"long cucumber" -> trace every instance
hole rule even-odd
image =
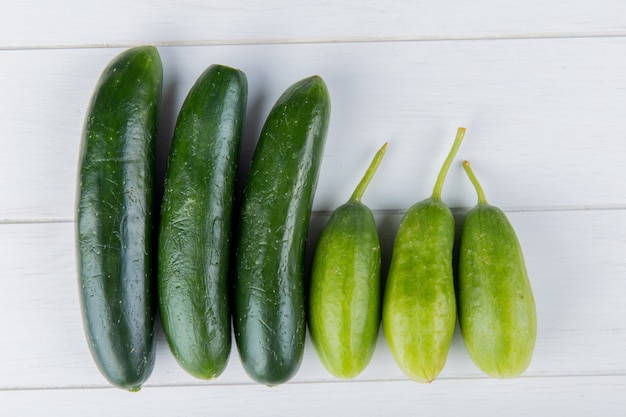
[[[162,92],[162,65],[157,49],[150,45],[130,49],[120,54],[104,69],[91,100],[87,115],[81,143],[77,197],[76,231],[77,247],[77,265],[84,325],[91,353],[100,371],[114,386],[137,392],[150,375],[154,364],[155,351],[153,336],[155,304],[153,291],[152,262],[152,223],[156,128]]]
[[[231,322],[228,291],[229,255],[231,241],[233,200],[235,193],[237,168],[247,100],[247,79],[242,71],[221,65],[213,65],[202,74],[191,89],[180,111],[176,125],[166,173],[159,234],[158,287],[161,321],[170,349],[180,365],[190,374],[200,379],[213,379],[220,375],[226,367],[231,348]]]
[[[305,332],[304,253],[310,215],[329,122],[330,100],[326,85],[319,76],[312,76],[295,83],[287,89],[275,104],[266,120],[253,156],[243,195],[236,258],[233,322],[238,350],[245,370],[253,380],[270,386],[280,384],[290,379],[299,368],[303,353]]]

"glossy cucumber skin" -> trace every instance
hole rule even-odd
[[[236,257],[233,321],[237,345],[244,369],[254,381],[271,386],[287,382],[297,371],[301,363],[305,337],[304,253],[312,204],[324,148],[330,113],[330,99],[326,85],[320,77],[314,76],[296,82],[283,93],[270,112],[262,130],[259,141],[254,153],[243,194]]]
[[[309,296],[309,327],[313,344],[325,368],[336,377],[349,380],[362,372],[370,361],[375,349],[380,326],[382,301],[380,244],[374,217],[370,209],[359,202],[349,201],[334,211],[319,238],[313,258]]]
[[[394,244],[391,262],[386,284],[383,303],[383,326],[386,338],[396,362],[405,374],[417,382],[430,382],[434,380],[445,365],[456,322],[456,307],[452,259],[455,230],[454,219],[448,207],[440,201],[431,198],[422,201],[409,208],[400,223]]]
[[[100,78],[89,107],[81,143],[77,197],[76,237],[77,241],[77,265],[84,325],[91,353],[102,374],[115,386],[136,392],[150,375],[154,364],[155,349],[153,339],[155,303],[153,291],[152,262],[152,235],[153,185],[157,120],[162,91],[162,64],[156,47],[146,46],[129,49],[117,56],[105,69]]]
[[[231,325],[229,301],[229,257],[232,228],[232,212],[239,155],[247,102],[247,79],[242,71],[221,65],[213,65],[203,72],[191,89],[180,111],[172,141],[161,208],[158,255],[158,289],[161,322],[171,351],[182,368],[195,377],[203,379],[213,379],[220,375],[226,367],[231,349]]]
[[[458,294],[458,309],[461,332],[469,354],[479,368],[488,375],[499,378],[511,378],[519,375],[526,370],[530,363],[535,344],[537,327],[535,303],[523,256],[522,250],[515,231],[504,213],[496,207],[486,204],[479,204],[468,213],[464,221],[461,236],[459,259]]]

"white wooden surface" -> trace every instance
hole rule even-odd
[[[396,1],[216,1],[113,0],[106,2],[4,0],[0,20],[0,416],[148,415],[152,416],[241,415],[248,411],[260,416],[315,415],[369,416],[374,415],[484,416],[511,415],[626,416],[626,212],[626,3],[619,0],[581,1]],[[265,116],[280,93],[298,79],[317,73],[327,81],[333,103],[332,120],[313,215],[310,242],[314,242],[329,213],[347,198],[377,148],[389,140],[389,152],[363,200],[376,212],[386,264],[400,217],[409,205],[429,195],[438,169],[459,125],[469,128],[458,158],[471,159],[491,202],[506,210],[522,241],[537,301],[539,330],[536,352],[529,370],[517,380],[501,381],[487,378],[472,364],[457,332],[445,370],[433,384],[421,385],[407,380],[395,365],[382,335],[370,367],[354,381],[336,381],[325,371],[308,343],[300,372],[288,384],[272,389],[254,384],[244,373],[234,349],[226,372],[215,381],[203,382],[186,375],[175,363],[159,329],[156,369],[141,393],[132,394],[110,387],[97,371],[85,344],[78,305],[73,236],[75,180],[79,139],[86,106],[98,76],[107,62],[123,49],[137,44],[157,44],[164,63],[165,91],[160,127],[159,169],[162,173],[176,114],[191,84],[208,65],[218,63],[240,67],[249,78],[249,106],[242,158],[243,173]],[[458,163],[452,166],[443,196],[461,220],[465,210],[476,202],[474,194]]]

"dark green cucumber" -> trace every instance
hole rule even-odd
[[[514,229],[503,211],[487,203],[485,195],[468,162],[464,161],[463,165],[478,193],[478,204],[468,212],[464,221],[460,240],[458,286],[458,308],[460,328],[468,353],[477,366],[488,375],[499,378],[513,378],[523,373],[530,364],[536,340],[537,325],[535,302],[520,243]]]
[[[375,349],[381,318],[381,249],[374,215],[368,207],[361,202],[362,196],[378,167],[387,148],[386,143],[377,153],[361,181],[348,201],[335,210],[324,228],[316,245],[312,264],[309,297],[309,326],[312,342],[322,363],[331,374],[341,379],[351,379],[361,373],[370,361]]]
[[[250,377],[257,382],[271,386],[287,382],[297,371],[301,363],[305,338],[304,254],[311,209],[323,153],[330,115],[330,98],[324,81],[317,75],[296,82],[284,92],[269,113],[253,156],[243,195],[236,258],[236,273],[234,279],[234,302],[233,321],[237,345],[244,368]]]
[[[156,131],[158,113],[162,92],[162,65],[157,49],[150,46],[131,48],[120,54],[106,67],[99,80],[88,109],[81,145],[77,199],[77,260],[84,325],[91,353],[102,374],[115,386],[137,392],[153,370],[155,352],[153,338],[155,303],[152,288],[152,221]]]
[[[247,100],[247,79],[241,71],[220,65],[212,65],[200,76],[190,91],[180,111],[176,125],[165,180],[165,186],[161,209],[158,258],[158,287],[161,322],[171,351],[178,362],[189,374],[201,379],[213,379],[220,375],[226,366],[231,348],[231,321],[230,317],[228,273],[233,199],[235,194],[237,168]]]
[[[455,231],[454,219],[450,210],[441,200],[442,188],[450,165],[457,152],[465,133],[465,128],[459,128],[455,141],[441,169],[431,197],[416,203],[407,210],[400,223],[394,244],[391,262],[383,302],[383,327],[391,351],[396,362],[406,375],[417,382],[428,383],[437,377],[445,365],[456,322],[456,308],[452,261]]]

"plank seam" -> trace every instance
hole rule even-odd
[[[506,213],[537,213],[568,212],[592,212],[615,211],[626,211],[626,206],[587,206],[565,207],[513,207],[509,208],[502,206],[498,206]],[[0,225],[27,224],[34,224],[75,223],[74,218],[6,218],[0,220]],[[402,209],[371,209],[375,215],[403,215],[407,209]],[[454,214],[463,214],[470,210],[472,207],[449,207]],[[334,210],[314,210],[311,215],[314,216],[330,216]]]
[[[406,377],[399,377],[397,378],[375,379],[360,379],[347,381],[330,379],[291,381],[286,384],[291,385],[344,384],[387,383],[411,383],[420,386]],[[143,385],[142,389],[194,388],[202,387],[251,387],[262,386],[252,381],[248,382],[237,382],[225,383],[207,382],[199,381],[199,382],[172,384],[152,384],[148,383]],[[75,385],[65,386],[66,387],[43,386],[0,388],[0,392],[23,391],[49,391],[94,390],[119,390],[111,385],[89,385],[83,386]],[[620,379],[626,377],[626,373],[602,373],[598,374],[563,374],[518,376],[516,379],[571,379],[606,378],[613,378]],[[436,381],[462,381],[491,380],[498,381],[493,378],[485,375],[476,375],[478,376],[454,377],[440,377]]]
[[[558,32],[556,33],[524,33],[506,36],[498,35],[454,36],[400,36],[378,37],[359,37],[286,39],[282,38],[251,40],[242,39],[224,40],[209,40],[209,39],[189,41],[180,40],[151,42],[139,42],[140,43],[149,43],[157,47],[191,47],[214,46],[242,46],[275,45],[324,44],[382,43],[427,42],[474,41],[505,41],[528,40],[583,39],[626,38],[626,32],[588,32],[582,33]],[[0,46],[0,51],[33,50],[78,49],[126,48],[136,46],[138,42],[117,42],[115,43],[68,44],[38,45],[18,45],[14,46],[6,45]]]

